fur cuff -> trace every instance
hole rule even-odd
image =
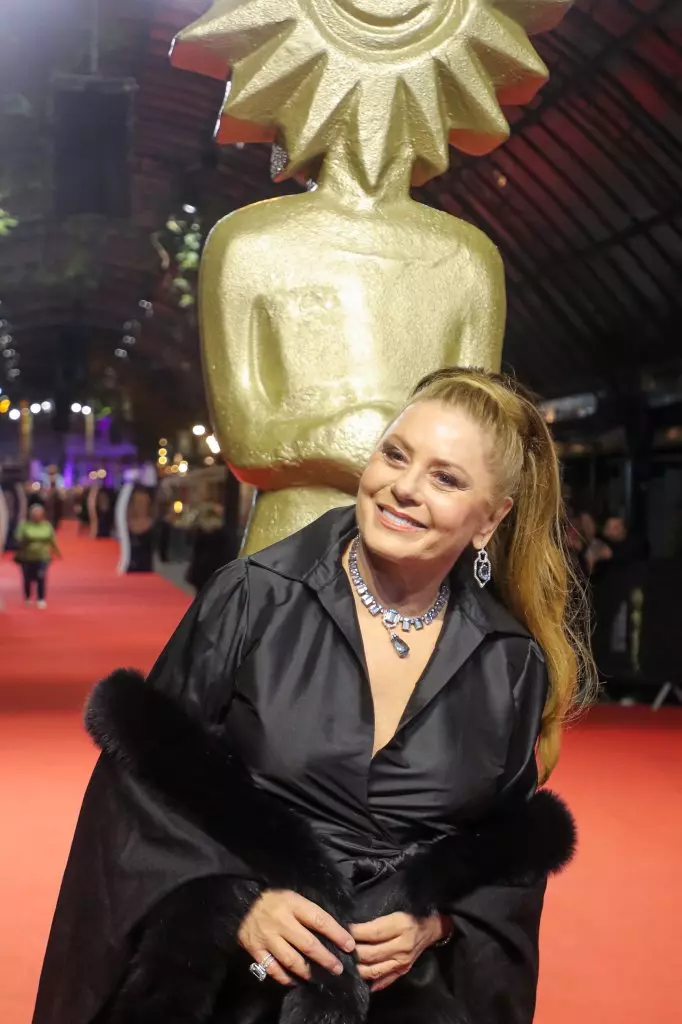
[[[86,708],[86,727],[101,749],[144,782],[150,785],[215,840],[253,867],[268,887],[295,890],[327,909],[338,920],[348,922],[357,908],[345,882],[303,818],[254,784],[247,770],[231,752],[221,736],[189,715],[176,701],[148,686],[138,673],[120,670],[96,686]],[[562,869],[572,859],[577,839],[573,817],[557,795],[542,790],[533,799],[477,828],[460,831],[406,855],[388,884],[380,887],[370,901],[383,901],[372,909],[386,913],[401,909],[421,917],[458,899],[484,884],[531,884]],[[288,856],[282,856],[282,837],[287,836]]]
[[[165,897],[147,916],[139,943],[122,986],[103,1016],[107,1024],[202,1024],[211,1018],[215,1003],[224,984],[228,969],[228,957],[234,954],[238,929],[243,919],[260,893],[260,887],[254,883],[228,878],[209,876],[188,882]]]
[[[575,823],[567,807],[558,796],[544,789],[509,814],[498,817],[475,833],[461,833],[440,840],[416,854],[407,861],[398,901],[406,898],[415,916],[426,916],[465,896],[482,885],[533,885],[562,870],[572,859],[575,853],[577,838]]]
[[[265,879],[270,888],[295,890],[327,909],[334,916],[348,921],[353,902],[339,873],[317,841],[307,823],[301,817],[255,785],[242,763],[233,755],[220,735],[189,715],[176,701],[148,686],[142,676],[132,670],[119,670],[96,686],[86,706],[85,726],[99,747],[125,769],[156,790],[210,836],[248,864]],[[286,835],[293,855],[281,856],[282,837]]]
[[[575,848],[575,827],[569,812],[558,797],[543,791],[509,815],[406,852],[388,882],[368,887],[361,899],[353,893],[303,818],[255,785],[244,765],[232,754],[220,733],[197,720],[172,699],[149,686],[138,673],[120,670],[96,686],[86,708],[86,728],[103,751],[253,869],[265,888],[294,889],[325,909],[342,924],[400,910],[420,917],[446,907],[481,886],[492,884],[532,884],[567,864]],[[226,950],[234,950],[237,927],[258,890],[233,879],[211,880],[218,897],[195,899],[194,886],[212,891],[208,880],[197,880],[167,897],[146,924],[141,944],[108,1024],[204,1024],[226,976]],[[367,1018],[369,988],[359,976],[353,958],[335,948],[346,969],[339,978],[313,968],[313,984],[298,986],[285,995],[279,1019],[283,1024],[361,1024]],[[436,1024],[448,1020],[447,1011],[436,999],[426,1016]],[[262,999],[269,986],[250,986],[249,999]],[[240,965],[230,997],[238,998],[239,985],[247,965]],[[424,1000],[424,987],[435,993],[434,985],[416,987]],[[160,978],[173,978],[173,984],[154,982]],[[181,922],[195,920],[191,928]]]

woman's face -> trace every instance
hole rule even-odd
[[[415,402],[392,424],[374,452],[360,482],[357,506],[358,523],[367,549],[378,558],[392,562],[431,561],[441,569],[450,567],[471,543],[477,548],[485,546],[499,523],[513,505],[508,497],[499,504],[494,501],[494,481],[488,465],[491,439],[465,412],[436,401]]]
[[[42,505],[34,504],[30,506],[29,513],[29,519],[34,522],[41,522],[45,517],[45,510]]]

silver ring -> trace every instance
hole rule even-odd
[[[271,954],[267,954],[265,958],[260,963],[254,962],[250,965],[249,970],[257,979],[260,982],[264,981],[267,977],[267,970],[271,964],[275,961],[275,957]]]

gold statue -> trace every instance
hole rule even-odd
[[[505,140],[509,128],[498,103],[523,104],[531,99],[548,74],[525,33],[550,28],[569,5],[561,0],[258,0],[216,0],[209,12],[177,37],[171,59],[178,66],[230,80],[217,131],[218,142],[281,140],[287,154],[281,176],[312,175],[318,189],[241,208],[218,223],[209,237],[202,260],[200,305],[205,375],[216,433],[235,475],[259,489],[244,549],[252,551],[297,529],[331,507],[352,502],[360,472],[384,426],[419,377],[444,363],[499,368],[505,317],[504,275],[499,253],[489,239],[473,226],[411,200],[408,189],[446,170],[449,142],[468,154],[485,154]]]

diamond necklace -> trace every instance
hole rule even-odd
[[[349,553],[349,572],[352,583],[363,604],[374,617],[382,615],[382,620],[389,633],[392,646],[399,658],[406,658],[410,652],[409,644],[394,631],[400,625],[404,633],[409,633],[412,628],[419,631],[434,621],[448,601],[450,590],[446,583],[441,584],[437,599],[431,608],[421,616],[403,616],[395,609],[387,609],[378,602],[367,586],[358,568],[358,556],[359,538],[355,537]]]

